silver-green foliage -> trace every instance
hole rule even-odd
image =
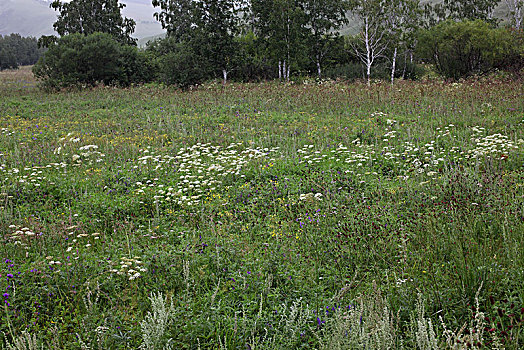
[[[318,334],[321,349],[337,350],[338,349],[392,349],[397,347],[398,329],[398,318],[392,312],[388,306],[387,300],[383,298],[379,290],[375,286],[373,292],[368,296],[363,296],[359,297],[356,303],[346,312],[337,312],[334,318],[327,322],[322,334]]]
[[[38,344],[37,338],[35,334],[31,334],[25,331],[24,330],[21,334],[13,339],[13,343],[11,343],[6,339],[7,350],[37,350],[41,349],[43,350],[43,346],[39,347]]]
[[[435,329],[430,318],[425,318],[425,310],[423,297],[421,293],[419,293],[416,309],[417,315],[416,319],[412,319],[412,326],[415,325],[414,330],[416,340],[417,348],[421,350],[439,350],[438,339],[436,334]]]
[[[140,322],[143,342],[140,348],[146,350],[167,349],[171,349],[169,342],[164,340],[164,337],[169,326],[173,319],[174,311],[175,310],[172,302],[168,305],[166,300],[161,292],[157,293],[151,293],[150,299],[152,311],[147,314],[143,321]]]

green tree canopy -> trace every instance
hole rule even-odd
[[[470,75],[488,72],[496,68],[504,68],[516,64],[522,66],[523,56],[524,51],[518,35],[505,28],[493,28],[487,23],[481,20],[456,22],[449,20],[420,33],[417,51],[420,57],[434,64],[439,73],[447,77],[456,79],[466,77]]]
[[[34,65],[45,50],[38,48],[37,39],[32,37],[23,37],[17,33],[4,36],[0,36],[0,70],[5,69],[17,68],[20,65]]]
[[[167,30],[167,35],[179,42],[186,40],[190,35],[191,28],[194,28],[197,8],[196,3],[192,0],[178,0],[174,1],[168,0],[152,0],[152,6],[161,8],[159,12],[154,13],[154,17],[160,22],[163,28]]]
[[[434,24],[441,21],[449,19],[458,20],[482,20],[491,23],[495,23],[496,20],[493,16],[493,11],[500,2],[500,0],[445,0],[431,5],[431,2],[425,6],[430,19],[429,23]]]
[[[122,17],[121,10],[126,6],[117,0],[73,0],[65,4],[59,0],[55,0],[51,3],[50,7],[60,12],[57,20],[53,26],[56,32],[61,36],[76,33],[87,35],[97,32],[105,33],[109,34],[123,44],[136,44],[136,39],[130,38],[135,29],[136,24],[134,20]]]
[[[222,73],[225,83],[228,73],[234,64],[235,58],[238,51],[235,37],[239,32],[239,18],[237,14],[240,4],[237,0],[210,0],[202,1],[180,0],[173,1],[169,0],[153,0],[153,6],[160,7],[160,12],[155,13],[155,17],[162,22],[162,26],[168,31],[168,36],[178,43],[184,43],[192,49],[184,49],[182,54],[175,56],[178,58],[190,55],[196,55],[199,65],[206,62],[213,67],[209,69]],[[171,62],[175,62],[174,58]]]

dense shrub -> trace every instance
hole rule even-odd
[[[146,52],[151,57],[156,70],[156,80],[169,85],[176,85],[181,88],[185,89],[191,86],[204,82],[212,77],[213,70],[211,65],[207,58],[199,53],[193,46],[185,42],[177,42],[172,38],[166,38],[157,40],[149,44]]]
[[[517,34],[505,28],[494,28],[485,22],[477,20],[460,22],[446,21],[419,34],[419,43],[417,49],[419,56],[428,62],[435,64],[437,71],[445,77],[457,79],[474,74],[480,74],[488,72],[496,68],[503,69],[511,65],[520,65],[523,59],[523,46]]]
[[[236,39],[238,45],[240,54],[237,57],[236,68],[232,73],[232,78],[242,81],[256,81],[274,79],[278,77],[276,66],[273,65],[263,47],[260,45],[259,40],[253,32],[249,32],[241,36]]]
[[[136,47],[124,45],[120,43],[110,35],[105,33],[96,33],[91,35],[73,34],[62,37],[54,44],[50,45],[49,49],[33,68],[34,75],[41,80],[44,86],[51,88],[56,88],[80,85],[94,86],[101,83],[106,84],[128,85],[132,83],[148,81],[151,77],[147,55],[139,52]]]

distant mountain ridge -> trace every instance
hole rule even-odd
[[[23,36],[28,36],[39,37],[42,35],[47,35],[56,34],[53,29],[53,24],[56,20],[57,14],[54,10],[49,7],[52,0],[0,0],[0,35],[7,35],[13,33],[18,33]],[[133,36],[139,39],[158,35],[164,32],[160,24],[152,17],[155,10],[151,4],[151,0],[123,0],[122,2],[127,5],[122,12],[124,16],[132,18],[137,22],[136,30]]]

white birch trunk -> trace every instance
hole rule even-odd
[[[397,47],[395,47],[393,57],[392,63],[391,78],[391,84],[393,85],[394,83],[394,79],[396,67],[397,49]]]
[[[505,0],[505,2],[507,6],[515,25],[515,29],[519,30],[522,26],[523,14],[524,3],[520,0]]]
[[[317,56],[317,68],[318,78],[321,79],[322,77],[321,66],[320,61]]]
[[[367,84],[369,87],[371,83],[370,74],[371,76],[372,56],[371,48],[369,40],[369,20],[370,19],[366,18],[365,23],[365,37],[366,53],[366,57],[367,77]]]
[[[222,70],[223,76],[223,85],[226,85],[227,83],[227,79],[228,73],[226,69],[224,69]]]

